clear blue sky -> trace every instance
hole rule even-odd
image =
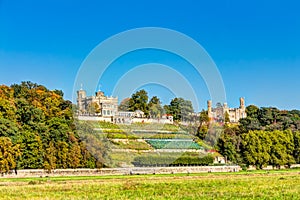
[[[24,80],[28,80],[42,84],[52,89],[63,89],[66,98],[71,99],[74,81],[77,72],[82,62],[92,49],[102,41],[115,34],[129,29],[141,27],[163,27],[179,31],[191,37],[201,44],[210,55],[218,67],[223,79],[226,89],[227,101],[230,106],[238,106],[238,99],[241,95],[246,98],[246,104],[254,104],[258,106],[274,106],[284,109],[300,109],[300,5],[299,1],[279,1],[275,0],[269,1],[215,1],[188,0],[182,1],[161,1],[156,0],[148,1],[120,1],[78,1],[74,0],[70,1],[18,1],[0,0],[0,84],[10,85]],[[144,54],[140,53],[127,56],[129,60],[120,63],[125,65],[135,59],[144,62],[160,52],[152,52]],[[161,99],[166,103],[171,94],[154,86],[149,95],[166,93]],[[112,91],[112,84],[108,78],[102,83],[102,88],[109,96]],[[204,108],[208,97],[207,92],[204,88],[199,108]],[[158,57],[160,62],[175,58],[162,53]],[[119,72],[117,66],[111,73]],[[145,87],[151,90],[150,86]]]

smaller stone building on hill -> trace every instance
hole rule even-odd
[[[208,116],[212,122],[224,122],[225,120],[226,113],[228,113],[230,123],[235,123],[239,122],[239,120],[246,117],[245,99],[244,98],[240,98],[240,107],[238,108],[229,108],[226,102],[222,106],[221,104],[217,106],[214,109],[212,106],[212,102],[210,99],[207,103],[208,111]]]

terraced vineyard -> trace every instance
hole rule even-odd
[[[192,140],[174,139],[146,139],[146,142],[150,144],[153,148],[158,149],[198,149],[196,150],[201,149],[203,148],[198,144],[196,143]]]
[[[204,152],[204,148],[195,141],[195,136],[188,133],[175,125],[147,124],[138,123],[130,125],[119,125],[102,122],[94,125],[95,129],[103,138],[107,138],[111,143],[111,148],[112,150],[110,155],[112,160],[112,166],[115,167],[124,166],[143,165],[147,166],[162,165],[166,166],[173,165],[204,165],[212,162],[211,159],[203,161],[202,157],[199,161],[199,153]],[[180,159],[181,155],[190,151],[196,152],[196,154],[185,154],[184,158]],[[169,153],[168,155],[162,153],[164,152]],[[156,156],[158,152],[160,156]]]
[[[112,140],[112,142],[115,146],[114,147],[118,149],[122,149],[139,150],[137,151],[142,150],[150,150],[154,148],[150,148],[152,147],[144,141],[128,140]]]

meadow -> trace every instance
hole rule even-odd
[[[98,199],[300,199],[300,169],[296,170],[264,171],[228,173],[180,174],[156,175],[113,176],[65,177],[34,178],[4,178],[0,179],[0,199]]]

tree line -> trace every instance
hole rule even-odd
[[[204,140],[211,144],[215,144],[215,148],[224,156],[229,160],[234,163],[246,166],[251,165],[255,166],[260,169],[267,165],[271,165],[274,167],[278,167],[284,165],[289,166],[295,163],[300,163],[300,111],[296,110],[286,111],[288,110],[282,110],[272,107],[265,107],[259,108],[253,105],[251,105],[246,108],[247,117],[239,121],[239,124],[233,124],[227,123],[221,126],[217,124],[209,123],[206,111],[202,111],[200,115],[200,125],[196,133],[199,138]]]
[[[57,168],[94,168],[109,165],[109,146],[106,140],[98,136],[90,124],[76,121],[73,117],[73,106],[70,101],[64,100],[62,90],[50,90],[43,86],[30,82],[23,82],[19,84],[14,84],[10,86],[0,86],[0,173],[5,173],[12,169],[33,169],[38,168],[50,171]],[[247,117],[240,120],[238,124],[225,123],[224,125],[209,122],[207,111],[201,111],[199,119],[199,127],[189,126],[182,127],[203,140],[217,150],[231,162],[242,165],[254,165],[260,168],[266,165],[277,167],[281,165],[290,165],[294,163],[300,163],[300,110],[286,111],[271,107],[265,107],[259,108],[251,104],[246,109]],[[180,121],[189,120],[193,111],[192,103],[182,98],[173,98],[169,105],[162,106],[159,98],[155,96],[149,100],[146,90],[139,90],[120,105],[120,110],[127,110],[131,111],[142,110],[148,117],[159,117],[164,113],[173,115],[174,119]]]
[[[93,133],[93,127],[85,123],[81,122],[74,123],[71,102],[63,99],[63,92],[59,90],[50,90],[43,86],[28,81],[20,84],[14,84],[9,87],[4,85],[0,86],[0,173],[5,173],[12,169],[37,169],[35,168],[45,169],[50,171],[56,168],[92,168],[102,166],[105,155],[105,144],[99,141]],[[92,147],[86,142],[80,139],[79,134],[81,134],[90,141],[97,143]],[[92,152],[95,145],[103,154],[95,156]]]
[[[161,101],[160,101],[159,97],[155,96],[153,96],[149,101],[149,98],[148,93],[144,90],[142,89],[132,94],[131,98],[127,98],[125,99],[120,103],[119,110],[124,111],[134,111],[139,110],[143,111],[146,117],[153,118],[159,118],[164,114],[168,114],[172,115],[174,120],[177,121],[188,121],[192,120],[192,115],[190,114],[194,113],[192,102],[181,97],[172,99],[169,105],[162,105]]]

